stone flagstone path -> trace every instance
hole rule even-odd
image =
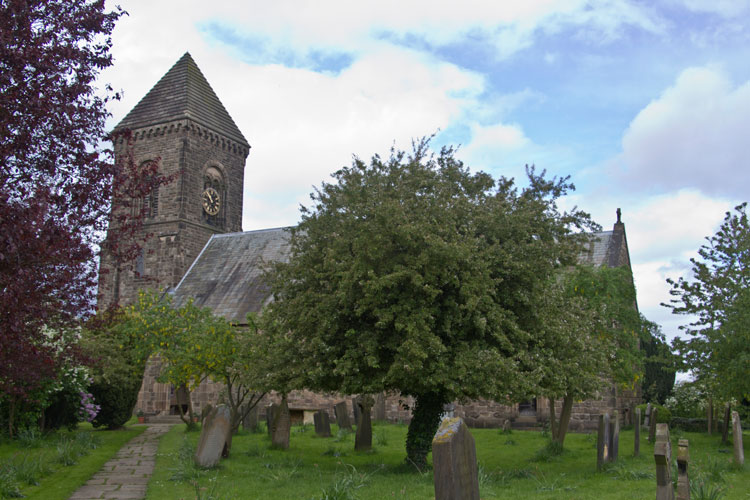
[[[69,500],[112,499],[140,499],[145,498],[147,485],[153,471],[160,437],[169,430],[172,424],[149,424],[147,430],[124,445],[110,461],[83,486],[73,493]]]

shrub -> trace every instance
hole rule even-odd
[[[671,411],[667,408],[661,405],[656,404],[652,404],[652,408],[657,408],[657,423],[665,423],[669,424],[672,418]],[[641,404],[636,407],[641,409],[642,418],[645,419],[646,404]]]
[[[665,404],[676,417],[697,418],[705,417],[706,413],[706,398],[703,392],[695,383],[687,382],[682,382],[675,385],[671,394],[666,400]]]
[[[687,432],[704,432],[707,428],[707,419],[703,418],[695,418],[673,417],[669,423],[670,430],[675,429],[680,429]]]
[[[94,397],[101,407],[99,412],[92,422],[92,424],[95,428],[102,427],[109,429],[116,429],[121,427],[130,419],[137,401],[138,394],[141,384],[140,378],[133,378],[126,380],[119,380],[114,383],[101,382],[92,384],[90,390]]]

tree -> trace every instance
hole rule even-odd
[[[695,318],[689,323],[680,327],[687,335],[687,339],[675,339],[673,345],[683,357],[685,365],[703,385],[711,398],[716,396],[725,400],[733,398],[741,399],[750,395],[750,370],[747,362],[750,358],[750,345],[747,341],[750,318],[747,312],[750,300],[750,228],[746,212],[747,203],[735,207],[734,212],[727,212],[719,229],[698,251],[699,257],[691,259],[691,278],[680,277],[677,281],[670,280],[672,300],[664,306],[671,308],[674,314],[690,315]]]
[[[676,359],[658,325],[642,317],[644,335],[640,342],[644,357],[643,397],[645,401],[651,401],[665,404],[667,398],[671,393],[675,383],[676,373]]]
[[[15,407],[57,373],[55,357],[42,332],[43,327],[59,332],[92,309],[96,271],[93,245],[106,219],[116,168],[97,146],[104,136],[107,97],[101,98],[93,83],[100,71],[111,65],[110,34],[122,11],[105,12],[104,1],[91,2],[60,0],[8,0],[0,4],[0,327],[0,387],[8,404]]]
[[[603,387],[615,383],[622,387],[632,389],[641,375],[642,359],[639,344],[641,333],[641,320],[635,305],[635,291],[630,271],[623,267],[614,268],[579,265],[557,276],[539,306],[546,318],[543,330],[544,334],[535,351],[544,372],[541,384],[544,394],[550,397],[552,439],[563,446],[574,401],[594,397]],[[554,400],[563,397],[562,409],[558,424],[555,419]]]
[[[529,187],[519,190],[510,179],[495,180],[486,173],[471,174],[447,147],[435,155],[428,152],[429,139],[415,143],[411,154],[393,150],[386,161],[375,155],[369,165],[358,159],[333,175],[335,183],[326,183],[311,195],[314,207],[302,209],[302,223],[291,231],[290,261],[276,264],[268,278],[275,298],[260,317],[262,331],[282,339],[303,366],[293,371],[304,376],[297,385],[315,390],[370,394],[392,390],[415,399],[406,445],[408,460],[423,468],[444,405],[455,399],[486,397],[499,400],[524,398],[538,392],[539,368],[529,354],[542,320],[535,307],[555,269],[575,262],[582,236],[572,234],[572,229],[590,227],[589,217],[581,212],[560,213],[554,201],[571,188],[566,179],[548,180],[528,168]]]

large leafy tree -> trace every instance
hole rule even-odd
[[[64,326],[74,322],[92,308],[96,273],[93,245],[106,220],[116,167],[97,147],[105,135],[106,101],[93,85],[99,72],[111,64],[110,34],[122,11],[106,12],[104,1],[34,0],[7,0],[0,3],[0,331],[0,387],[10,408],[15,406],[56,373],[56,360],[41,330],[45,325],[52,331],[64,331]]]
[[[748,205],[744,203],[727,213],[716,234],[708,238],[698,251],[699,257],[691,259],[692,277],[681,277],[676,281],[670,280],[672,300],[666,306],[671,308],[673,313],[689,315],[695,319],[680,328],[687,333],[687,339],[675,339],[674,345],[683,357],[686,366],[707,389],[709,394],[725,399],[747,397],[750,393],[750,344],[747,340],[750,323],[747,312],[750,301],[750,228],[746,211]]]
[[[486,397],[501,400],[527,397],[538,392],[542,371],[532,355],[542,320],[535,306],[556,268],[576,262],[581,234],[575,237],[570,230],[589,226],[588,216],[580,212],[561,213],[554,201],[571,187],[565,180],[548,180],[529,169],[529,186],[519,190],[510,179],[493,180],[487,173],[471,173],[448,148],[431,155],[427,140],[416,142],[410,154],[393,150],[387,160],[375,155],[369,164],[355,158],[352,165],[334,173],[334,183],[326,183],[312,195],[313,207],[302,209],[302,223],[291,231],[291,256],[287,263],[277,263],[270,278],[275,300],[260,318],[262,331],[278,336],[303,364],[298,385],[312,389],[352,394],[394,391],[415,398],[407,439],[407,459],[422,468],[444,404],[457,399]]]

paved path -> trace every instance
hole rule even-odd
[[[159,440],[163,434],[169,430],[172,424],[150,424],[145,432],[131,440],[122,447],[112,459],[83,486],[73,493],[69,500],[110,499],[140,499],[145,498],[147,485],[154,468]]]

